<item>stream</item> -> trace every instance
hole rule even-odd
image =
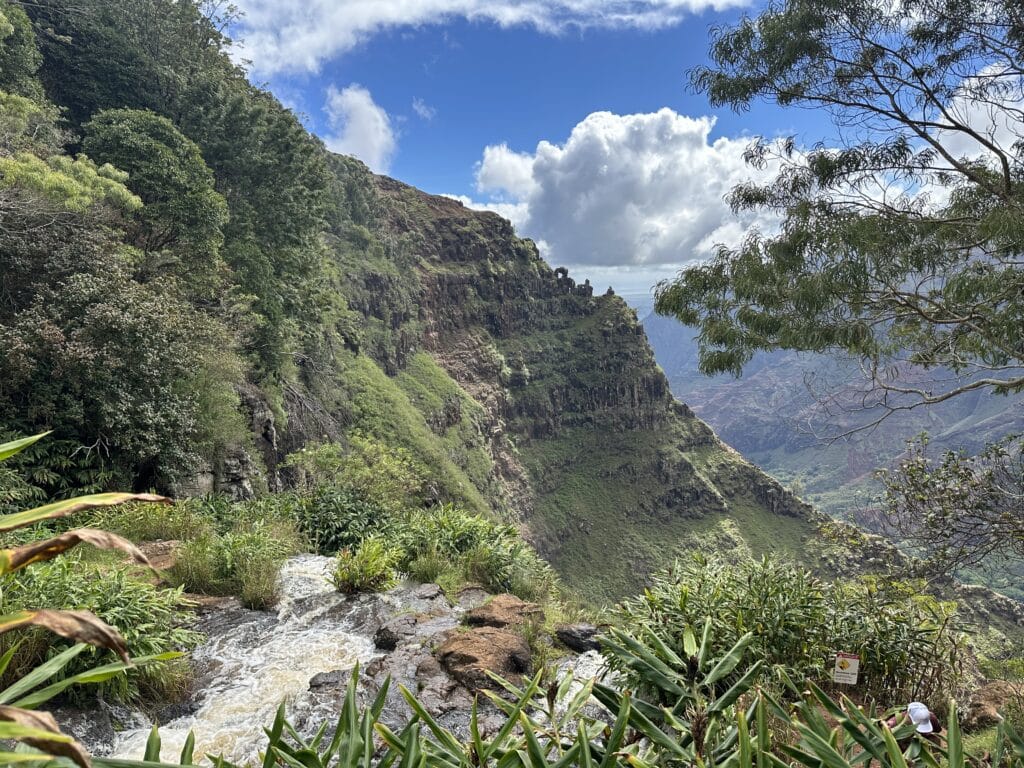
[[[194,732],[196,763],[201,755],[222,756],[233,763],[254,760],[265,743],[264,727],[270,725],[282,700],[288,700],[290,709],[301,706],[311,679],[317,673],[351,669],[357,662],[364,664],[380,655],[369,635],[357,631],[359,621],[352,613],[353,600],[337,593],[327,579],[334,560],[305,554],[288,560],[280,573],[281,600],[275,613],[246,612],[246,619],[221,633],[213,633],[192,653],[199,675],[196,688],[199,692],[191,713],[160,725],[163,759],[176,759],[190,731]],[[142,758],[151,725],[147,724],[120,733],[111,756],[134,759]]]

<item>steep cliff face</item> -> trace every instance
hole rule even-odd
[[[610,291],[602,296],[541,260],[532,242],[516,238],[510,224],[493,213],[471,211],[452,199],[430,196],[390,179],[372,176],[354,162],[339,160],[336,169],[349,188],[360,187],[370,213],[364,223],[346,222],[329,244],[350,288],[344,296],[359,328],[358,339],[337,353],[337,371],[303,371],[304,389],[287,397],[289,422],[278,442],[293,446],[313,437],[360,429],[399,441],[439,471],[438,497],[451,497],[516,521],[571,585],[592,601],[610,600],[641,588],[645,574],[713,535],[723,521],[732,520],[750,551],[780,550],[798,555],[814,527],[812,511],[726,446],[686,406],[674,400],[634,312]]]

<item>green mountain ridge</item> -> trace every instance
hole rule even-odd
[[[828,574],[847,574],[855,557],[842,536],[824,536],[823,517],[727,445],[672,394],[634,311],[612,292],[601,295],[544,262],[532,242],[516,237],[509,221],[370,173],[360,162],[329,153],[273,95],[252,84],[230,57],[221,28],[194,3],[162,0],[54,0],[18,6],[0,0],[0,204],[11,223],[0,236],[5,287],[0,309],[0,432],[16,436],[54,430],[51,440],[24,453],[0,478],[0,507],[90,490],[158,488],[186,495],[214,491],[241,497],[286,487],[294,478],[285,457],[307,446],[365,435],[406,450],[433,478],[425,502],[456,502],[469,510],[514,522],[580,596],[593,603],[608,602],[642,589],[647,575],[687,551],[777,552]]]
[[[285,423],[262,429],[261,449],[273,477],[275,461],[314,438],[342,439],[347,433],[364,432],[406,447],[439,476],[439,494],[515,521],[572,586],[592,601],[610,601],[641,589],[645,575],[694,545],[697,536],[712,535],[724,521],[734,521],[751,552],[782,551],[798,558],[814,529],[814,512],[716,438],[712,431],[671,395],[633,311],[614,294],[599,295],[544,263],[530,241],[516,238],[510,224],[493,213],[472,211],[447,198],[428,195],[393,180],[372,175],[354,159],[334,158],[331,163],[342,185],[363,191],[374,215],[367,225],[350,224],[330,239],[332,252],[348,281],[343,291],[349,309],[360,313],[361,340],[339,354],[336,371],[316,371],[300,366],[297,385],[284,393]]]

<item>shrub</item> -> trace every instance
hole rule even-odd
[[[90,516],[89,524],[112,531],[134,541],[164,541],[194,538],[212,527],[212,520],[202,509],[200,503],[191,500],[170,505],[140,504],[129,504],[94,511]]]
[[[380,537],[368,537],[354,551],[350,549],[343,550],[338,556],[332,582],[339,591],[345,594],[353,594],[359,592],[375,592],[382,591],[393,585],[396,580],[395,568],[401,557],[400,551],[389,545]]]
[[[171,570],[171,578],[190,592],[213,595],[238,595],[247,607],[264,609],[273,605],[277,598],[276,584],[277,575],[284,560],[299,550],[300,539],[291,523],[278,520],[248,520],[242,517],[231,531],[221,534],[208,530],[182,545],[178,550],[175,564]]]
[[[181,589],[161,589],[140,580],[126,568],[110,570],[86,564],[75,554],[21,571],[5,584],[2,600],[3,614],[45,605],[59,605],[66,609],[90,611],[119,631],[135,654],[145,656],[194,647],[201,637],[189,628],[193,615],[183,607]],[[99,685],[104,695],[118,701],[171,699],[180,698],[185,692],[190,673],[186,659],[177,659],[131,670]],[[72,645],[70,641],[55,638],[39,630],[33,630],[23,641],[4,677],[5,683],[10,683],[47,659],[52,658]],[[55,679],[64,679],[97,666],[106,654],[96,648],[88,648],[65,667]],[[0,635],[5,651],[13,642]]]
[[[453,569],[450,559],[433,550],[422,553],[408,563],[405,570],[411,580],[421,583],[433,583],[438,581],[444,574]]]
[[[343,549],[356,546],[365,538],[375,532],[381,532],[388,524],[386,510],[354,489],[331,486],[321,486],[296,506],[296,522],[315,551],[323,555],[333,555]]]
[[[962,677],[960,637],[951,608],[906,588],[874,582],[830,583],[816,578],[804,569],[778,559],[742,560],[732,565],[720,559],[696,556],[656,575],[644,595],[624,601],[616,611],[622,626],[646,626],[679,654],[679,641],[687,627],[702,625],[706,617],[713,619],[713,637],[721,652],[748,631],[753,632],[752,659],[764,661],[767,670],[828,685],[832,659],[837,651],[857,653],[861,658],[858,692],[869,697],[883,697],[887,700],[944,700],[947,695],[956,692]]]
[[[548,600],[557,589],[557,578],[552,570],[521,537],[514,527],[496,523],[452,505],[445,505],[409,514],[397,525],[393,537],[405,554],[400,566],[415,578],[414,570],[422,571],[427,565],[435,580],[446,570],[437,568],[440,561],[446,560],[451,570],[459,571],[466,580],[477,582],[490,591],[512,593],[526,600]]]

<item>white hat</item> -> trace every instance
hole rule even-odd
[[[926,705],[920,702],[911,702],[907,708],[907,713],[912,723],[914,723],[918,732],[923,733],[930,733],[934,730],[931,721],[931,714]]]

